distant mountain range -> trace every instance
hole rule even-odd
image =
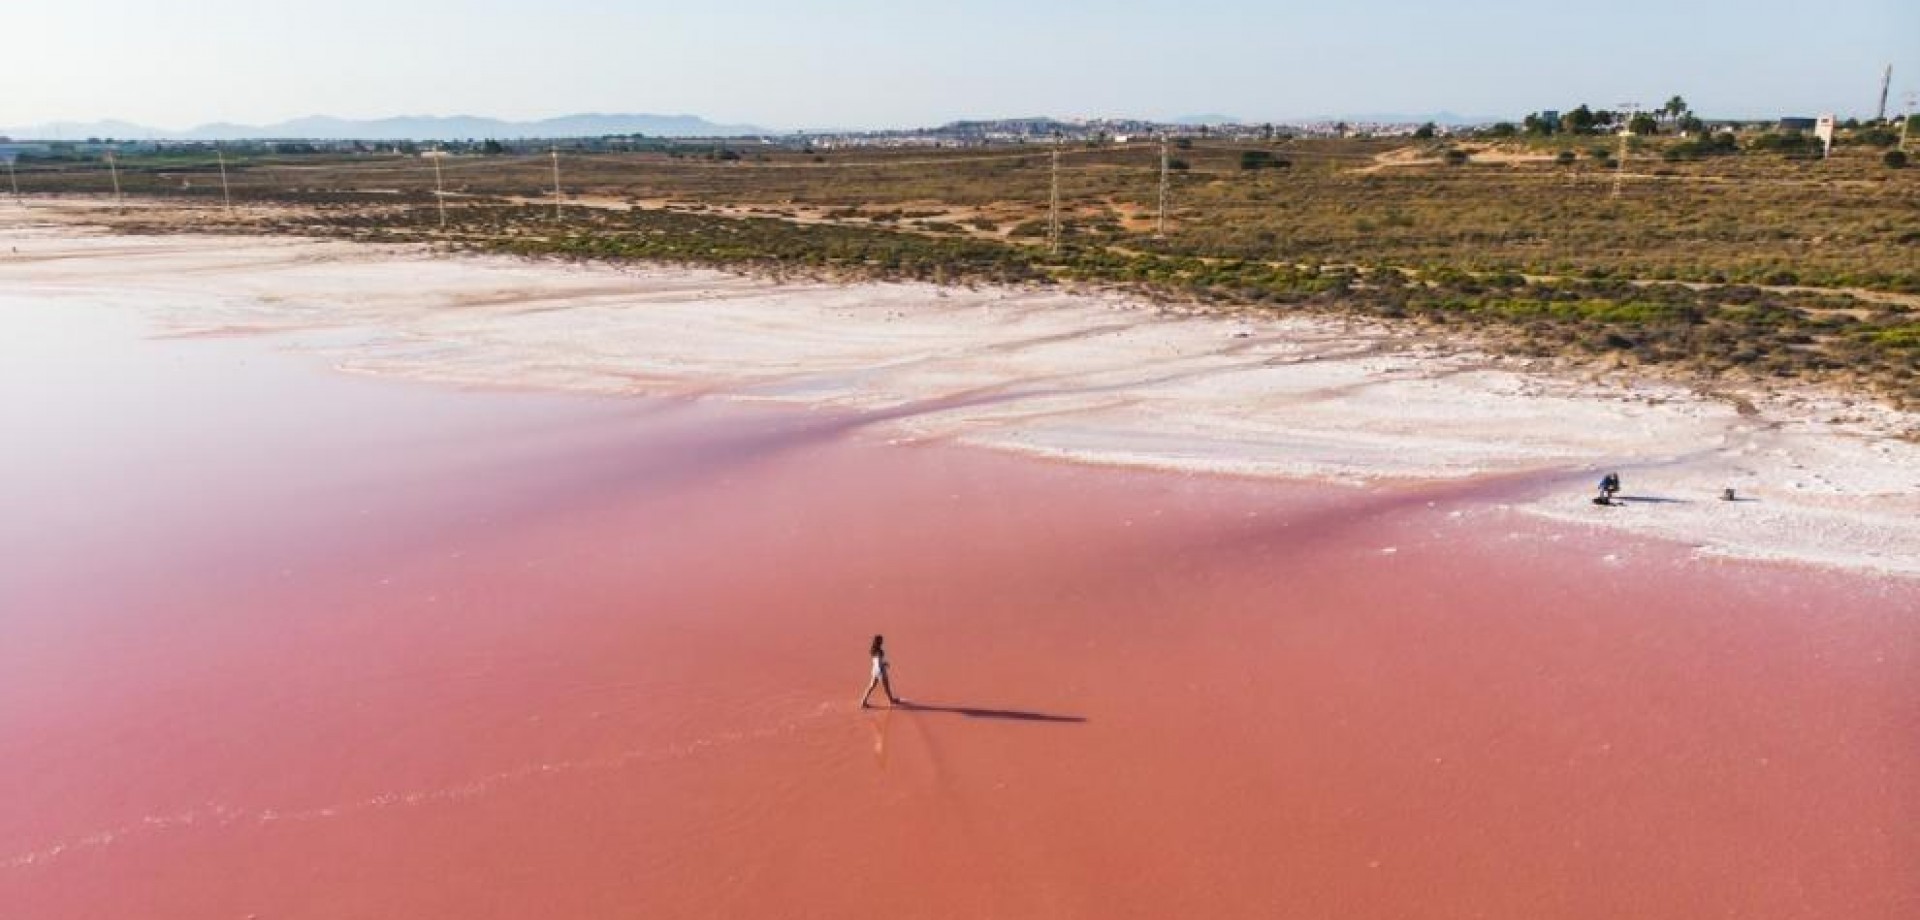
[[[756,126],[719,124],[691,115],[619,114],[585,113],[533,121],[514,121],[472,116],[419,116],[360,120],[314,116],[265,125],[208,124],[182,131],[169,131],[117,120],[62,122],[0,128],[0,135],[21,139],[84,140],[90,138],[125,140],[203,140],[290,139],[387,141],[589,137],[636,134],[660,137],[712,137],[757,135],[770,133]]]
[[[1464,116],[1448,111],[1426,113],[1380,112],[1327,115],[1304,118],[1270,119],[1245,119],[1223,114],[1214,113],[1177,117],[1171,123],[1191,126],[1232,124],[1257,125],[1264,123],[1283,124],[1314,124],[1344,122],[1355,124],[1423,124],[1429,122],[1439,125],[1455,126],[1485,124],[1501,120],[1493,117]]]

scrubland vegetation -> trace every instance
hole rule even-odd
[[[1180,142],[1171,154],[1165,235],[1157,234],[1161,152],[1156,144],[1075,145],[1061,151],[1061,245],[1049,246],[1050,153],[1045,147],[834,151],[733,145],[660,154],[561,154],[563,206],[555,219],[550,158],[504,154],[443,159],[448,226],[441,228],[431,160],[387,155],[256,158],[228,162],[237,214],[222,216],[220,177],[212,164],[178,159],[120,163],[125,193],[207,204],[203,227],[265,224],[274,231],[444,243],[489,251],[581,258],[662,260],[778,273],[967,282],[1104,284],[1233,309],[1330,313],[1410,320],[1503,353],[1661,366],[1708,381],[1819,380],[1872,389],[1898,402],[1920,406],[1920,170],[1899,168],[1881,128],[1849,132],[1827,160],[1790,132],[1643,137],[1513,131],[1502,137]],[[100,167],[23,168],[20,182],[27,193],[108,193],[110,177]]]

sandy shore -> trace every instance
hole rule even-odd
[[[563,265],[280,238],[110,236],[36,209],[0,212],[0,291],[52,296],[64,292],[122,300],[180,335],[337,328],[315,351],[343,370],[479,385],[619,393],[690,393],[855,409],[889,439],[942,439],[1088,462],[1360,483],[1503,476],[1497,500],[1533,514],[1679,541],[1702,552],[1920,575],[1920,419],[1870,402],[1808,392],[1772,397],[1742,408],[1671,384],[1513,367],[1361,322],[1195,316],[1120,296],[1023,289],[954,289],[912,284],[779,283],[704,270]],[[1605,509],[1587,502],[1592,482],[1606,469],[1622,472],[1629,503]],[[1724,487],[1736,488],[1740,502],[1717,500]]]

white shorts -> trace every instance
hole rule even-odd
[[[872,668],[872,678],[878,680],[884,678],[884,666],[881,659],[874,657]]]

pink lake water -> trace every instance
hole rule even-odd
[[[1698,559],[1681,548],[1538,522],[1500,510],[1516,480],[1356,489],[1079,467],[941,445],[891,445],[861,415],[673,400],[468,391],[336,374],[273,339],[161,340],[120,308],[0,299],[0,890],[7,918],[1073,917],[1909,918],[1920,914],[1920,584],[1845,573]],[[907,709],[859,711],[868,637],[886,632]]]

